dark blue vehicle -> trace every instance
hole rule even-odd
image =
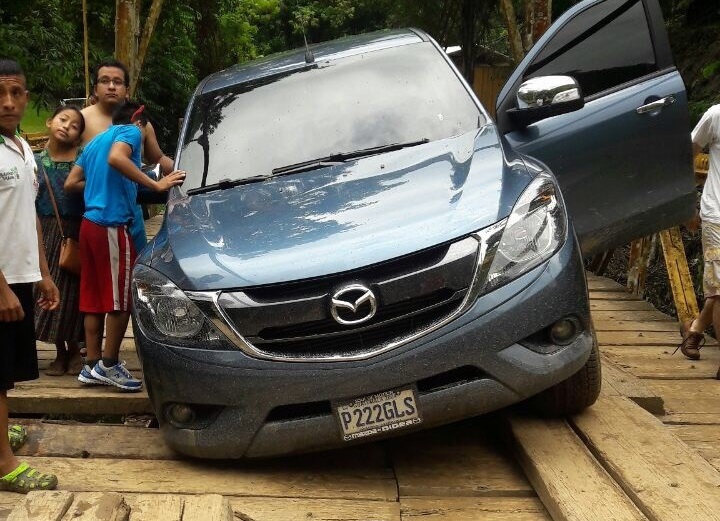
[[[211,458],[256,457],[328,448],[432,426],[491,411],[528,398],[544,413],[566,414],[593,404],[600,390],[600,363],[590,315],[582,257],[688,219],[695,209],[686,99],[682,81],[673,63],[656,0],[588,0],[569,10],[528,54],[500,93],[495,124],[442,50],[421,30],[398,30],[351,37],[269,57],[216,73],[201,82],[188,106],[176,164],[188,174],[183,186],[171,192],[163,227],[134,269],[134,330],[149,393],[167,442],[182,453]]]

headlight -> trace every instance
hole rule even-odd
[[[162,343],[199,348],[218,348],[221,335],[194,303],[166,277],[155,270],[143,265],[136,265],[133,271],[133,279],[132,283],[134,314],[143,331],[149,338]]]
[[[485,285],[482,292],[486,293],[514,279],[545,261],[558,251],[565,239],[567,230],[567,219],[565,209],[556,184],[552,176],[546,173],[541,173],[529,184],[516,203],[507,221],[487,275]]]

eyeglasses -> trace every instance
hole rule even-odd
[[[106,86],[112,84],[116,86],[125,86],[126,84],[125,80],[118,78],[113,78],[103,77],[99,79],[97,83]]]

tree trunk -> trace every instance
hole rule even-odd
[[[136,70],[136,81],[131,84],[130,92],[130,96],[133,97],[141,77],[142,70],[151,38],[162,8],[163,0],[153,0],[148,16],[145,22],[142,35],[139,46]]]
[[[476,0],[463,0],[461,10],[461,48],[464,76],[469,85],[472,87],[474,83],[476,49],[475,50],[476,43],[475,39],[477,14],[475,3]]]
[[[130,85],[133,86],[137,78],[138,37],[139,33],[139,18],[140,0],[116,0],[115,46],[115,58],[125,64],[128,69]]]
[[[544,33],[551,24],[551,20],[552,0],[532,0],[533,6],[533,17],[531,23],[531,29],[532,43],[534,44]]]
[[[513,58],[516,64],[522,60],[524,56],[524,51],[522,43],[512,0],[500,0],[501,11],[504,17],[508,31],[509,42]]]

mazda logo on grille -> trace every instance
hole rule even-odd
[[[364,323],[373,318],[377,310],[377,300],[373,292],[368,288],[360,284],[352,284],[342,288],[335,293],[332,297],[330,310],[335,321],[343,325],[355,325]]]

